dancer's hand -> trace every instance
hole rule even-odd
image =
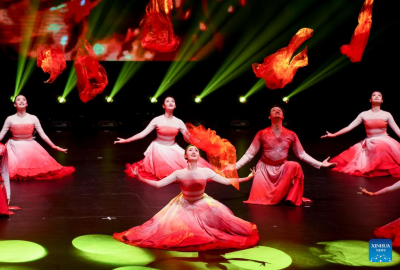
[[[331,138],[335,137],[335,135],[327,131],[326,132],[327,134],[320,137],[323,138]]]
[[[128,143],[130,142],[126,139],[121,138],[117,137],[117,141],[114,141],[114,144],[117,144]]]
[[[260,171],[257,170],[257,172],[254,166],[253,168],[250,169],[251,172],[248,176],[249,179],[253,178],[255,175],[256,174]]]
[[[143,178],[138,174],[138,166],[136,166],[133,171],[132,167],[130,167],[130,169],[137,180],[138,179],[140,181],[142,181]]]
[[[54,149],[61,152],[67,153],[67,150],[69,149],[65,149],[58,146],[55,146]]]
[[[7,199],[7,205],[11,204],[10,203],[10,199]]]
[[[371,197],[375,195],[373,192],[370,192],[365,189],[365,188],[360,187],[358,188],[362,191],[357,193],[358,194],[365,195],[370,196],[371,196]]]
[[[327,158],[322,162],[321,167],[333,167],[337,165],[337,163],[335,162],[332,163],[327,161],[331,158],[329,157]]]

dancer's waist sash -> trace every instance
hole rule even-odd
[[[285,158],[278,160],[271,160],[270,158],[263,156],[261,159],[262,162],[268,165],[274,166],[278,166],[281,165],[286,162],[287,159]]]

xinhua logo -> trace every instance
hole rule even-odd
[[[371,239],[369,242],[369,261],[372,262],[391,262],[392,260],[392,241],[389,239]]]

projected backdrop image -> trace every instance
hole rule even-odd
[[[18,54],[24,54],[30,57],[36,57],[38,44],[62,48],[66,60],[75,60],[79,48],[83,46],[85,38],[93,48],[98,60],[103,61],[146,61],[159,60],[166,61],[183,60],[190,61],[203,59],[216,50],[223,50],[223,36],[217,29],[234,13],[245,7],[246,0],[215,1],[171,0],[126,1],[76,0],[43,0],[39,1],[23,0],[5,0],[0,2],[0,45],[12,58],[16,58]],[[213,16],[217,11],[219,16]]]

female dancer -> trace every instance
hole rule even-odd
[[[2,176],[3,175],[5,175],[6,180],[10,180],[6,177],[9,177],[3,173],[1,173],[1,165],[0,168],[0,217],[3,216],[8,216],[14,214],[13,212],[9,211],[8,207],[8,203],[5,185],[4,182],[5,182]],[[2,157],[5,152],[5,147],[1,142],[0,145],[0,165],[2,161]]]
[[[37,117],[26,112],[27,102],[26,97],[22,95],[18,95],[15,99],[14,103],[17,113],[8,117],[5,122],[0,135],[0,141],[3,139],[8,130],[11,130],[12,137],[6,144],[7,150],[4,157],[6,162],[2,162],[2,170],[8,170],[10,179],[19,180],[46,180],[60,178],[73,173],[76,170],[72,167],[64,167],[55,161],[42,146],[35,141],[33,135],[34,128],[39,133],[40,137],[54,149],[66,153],[67,150],[55,145],[44,132]],[[8,199],[10,195],[9,186],[6,185]]]
[[[400,247],[400,218],[382,227],[378,228],[374,231],[374,236],[381,238],[391,239],[393,242],[393,246],[395,246]],[[392,185],[375,192],[370,192],[368,191],[364,188],[360,187],[361,192],[359,193],[369,196],[375,196],[390,192],[392,192],[400,189],[400,180]]]
[[[142,177],[153,180],[159,180],[169,175],[174,171],[185,168],[187,163],[184,158],[184,150],[174,141],[179,131],[185,136],[187,130],[183,121],[173,116],[173,112],[176,107],[175,101],[173,97],[168,96],[164,100],[163,107],[166,112],[162,115],[154,118],[143,131],[127,139],[117,138],[118,140],[113,143],[126,143],[142,139],[155,129],[157,133],[157,139],[153,141],[144,153],[145,157],[144,159],[131,165],[127,163],[125,173],[134,178],[131,168],[138,167],[138,172]],[[200,158],[198,166],[212,168],[204,159]]]
[[[189,145],[186,150],[187,168],[175,171],[167,177],[159,181],[145,180],[138,172],[137,166],[133,172],[137,179],[149,185],[160,188],[178,180],[182,192],[152,218],[142,225],[134,227],[122,233],[116,233],[112,236],[117,240],[135,246],[170,250],[191,251],[199,251],[213,249],[238,248],[247,248],[255,245],[259,239],[256,225],[234,216],[232,212],[225,206],[204,193],[207,179],[226,185],[230,184],[229,179],[223,177],[208,168],[198,168],[197,163],[199,159],[199,151],[197,147]],[[250,180],[255,174],[253,169],[251,173],[247,178],[239,178],[239,182]]]
[[[327,138],[339,136],[351,130],[363,122],[367,133],[367,138],[361,142],[358,143],[331,160],[331,162],[336,162],[337,166],[333,170],[359,176],[370,177],[389,175],[400,177],[400,144],[386,133],[388,124],[400,138],[400,130],[390,113],[380,109],[383,99],[380,91],[373,91],[370,101],[372,105],[371,110],[365,111],[359,114],[357,118],[348,126],[333,134],[328,132],[320,138]]]

